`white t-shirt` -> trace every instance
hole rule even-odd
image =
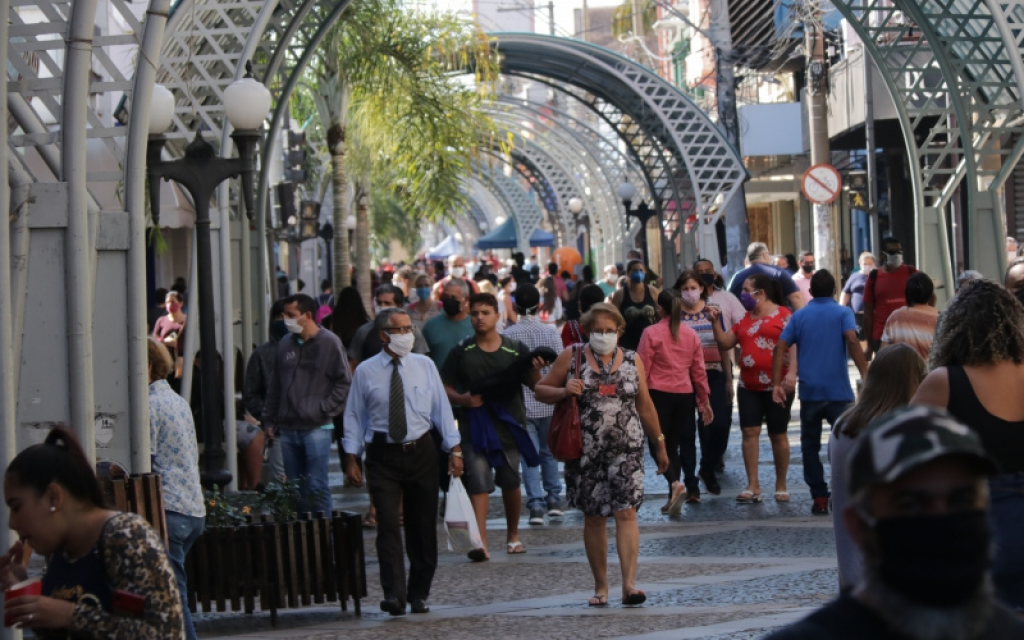
[[[746,313],[746,311],[738,299],[733,294],[726,290],[715,288],[708,300],[709,303],[718,307],[722,312],[724,331],[728,332],[734,324],[738,323]]]

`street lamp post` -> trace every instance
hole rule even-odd
[[[174,95],[163,86],[155,86],[151,113],[147,159],[151,211],[154,223],[159,223],[160,179],[176,181],[190,193],[195,207],[195,236],[197,256],[201,391],[204,446],[201,481],[205,487],[228,485],[232,476],[223,468],[226,455],[223,448],[224,429],[221,423],[216,382],[218,375],[214,293],[213,289],[210,202],[218,186],[229,177],[240,177],[242,182],[241,192],[247,216],[252,219],[254,207],[254,158],[256,146],[262,137],[260,129],[271,108],[271,93],[251,75],[251,62],[246,65],[248,73],[244,78],[231,84],[224,92],[224,105],[228,120],[235,131],[231,135],[238,149],[238,158],[219,158],[198,127],[194,139],[186,148],[184,158],[163,162],[160,155],[167,140],[163,135],[171,126],[174,108]],[[224,354],[225,360],[233,354]]]
[[[638,219],[640,224],[639,241],[639,246],[646,272],[650,271],[647,237],[647,222],[653,217],[657,215],[657,211],[649,207],[647,203],[643,200],[638,207],[632,208],[632,202],[636,192],[635,186],[626,179],[618,188],[618,194],[624,205],[627,217],[632,216]]]

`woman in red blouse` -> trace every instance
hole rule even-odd
[[[791,349],[783,369],[784,383],[787,393],[786,404],[778,404],[772,401],[772,368],[773,350],[792,314],[782,303],[782,297],[777,283],[763,274],[756,274],[745,281],[742,287],[741,302],[748,312],[728,333],[723,330],[718,320],[719,310],[709,306],[716,343],[724,350],[740,347],[740,379],[737,394],[745,469],[748,477],[748,487],[737,495],[738,503],[761,503],[763,499],[758,477],[759,440],[762,424],[766,424],[772,448],[776,474],[775,499],[779,502],[789,502],[786,480],[790,456],[790,447],[786,433],[790,419],[796,379],[794,351]]]

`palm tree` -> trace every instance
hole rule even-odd
[[[366,303],[370,303],[370,220],[372,205],[386,200],[399,205],[411,219],[435,219],[452,215],[465,200],[458,186],[471,167],[469,160],[482,136],[491,135],[495,125],[478,109],[496,75],[497,62],[486,38],[477,28],[451,13],[421,11],[404,6],[401,0],[359,0],[333,30],[306,75],[298,99],[293,102],[293,115],[302,122],[315,114],[308,131],[311,140],[323,140],[330,155],[331,172],[323,177],[330,180],[333,192],[334,242],[334,286],[349,286],[350,250],[346,228],[350,176],[354,176],[356,284]],[[472,82],[464,79],[471,62],[476,75]]]

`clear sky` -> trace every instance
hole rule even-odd
[[[554,5],[556,32],[561,35],[572,35],[574,30],[574,10],[582,7],[582,0],[555,0]],[[418,4],[432,5],[442,9],[471,12],[473,5],[473,0],[418,0]],[[536,32],[549,33],[547,0],[534,0]],[[528,4],[522,0],[478,0],[479,2],[497,6],[511,8]],[[588,0],[588,7],[600,7],[617,6],[624,0]]]

